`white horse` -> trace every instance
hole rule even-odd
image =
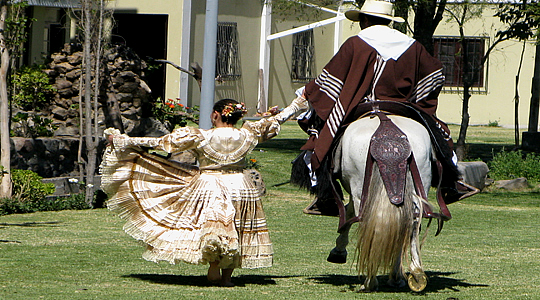
[[[405,190],[402,203],[398,205],[391,203],[381,177],[377,161],[374,162],[366,198],[363,204],[361,200],[363,193],[365,176],[368,153],[372,136],[380,124],[379,117],[364,117],[350,124],[344,133],[340,149],[334,159],[335,166],[339,166],[341,175],[341,183],[350,196],[350,200],[346,210],[347,219],[361,215],[358,229],[357,256],[359,275],[366,275],[362,290],[373,291],[378,288],[377,272],[389,272],[389,285],[399,287],[405,286],[405,275],[402,264],[406,251],[410,250],[409,275],[407,281],[412,291],[422,291],[427,284],[427,278],[423,270],[420,255],[419,233],[424,208],[432,209],[425,198],[431,185],[432,175],[432,162],[435,157],[429,134],[423,125],[411,119],[394,115],[389,117],[406,136],[422,182],[415,187],[411,170],[407,167]],[[341,227],[339,236],[328,260],[333,262],[344,263],[346,259],[350,223]]]

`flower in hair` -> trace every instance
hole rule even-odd
[[[247,112],[247,110],[244,103],[240,103],[236,104],[231,103],[227,105],[226,105],[222,111],[221,114],[222,116],[229,117],[234,113],[237,112],[241,112],[242,115],[245,115]]]

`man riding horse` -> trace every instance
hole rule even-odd
[[[442,181],[444,202],[451,203],[471,194],[471,190],[459,185],[460,189],[456,188],[456,182],[459,178],[451,136],[447,125],[435,117],[439,95],[444,83],[443,67],[440,61],[429,54],[420,43],[404,34],[389,27],[391,22],[404,22],[403,18],[393,16],[393,4],[385,1],[367,0],[359,11],[348,11],[344,14],[348,19],[359,23],[361,30],[359,34],[348,39],[324,68],[319,76],[297,92],[308,100],[312,108],[298,123],[310,136],[306,144],[301,148],[304,152],[294,163],[291,181],[300,185],[309,188],[318,196],[315,202],[307,209],[308,213],[335,215],[339,213],[335,204],[332,194],[327,192],[330,188],[322,185],[321,177],[330,177],[330,182],[335,182],[331,174],[331,152],[344,128],[365,112],[365,103],[375,103],[380,100],[398,102],[403,104],[427,127],[432,134],[432,140],[436,146],[437,156],[443,166]],[[309,181],[300,173],[310,173]],[[338,187],[337,194],[342,193]]]

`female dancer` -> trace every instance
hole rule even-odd
[[[274,116],[254,122],[245,122],[242,128],[235,128],[236,124],[246,112],[244,105],[232,99],[224,99],[215,103],[211,117],[214,128],[207,130],[190,127],[182,127],[162,137],[156,138],[145,137],[137,138],[129,137],[112,128],[105,131],[105,136],[109,142],[100,169],[102,176],[102,188],[109,196],[107,207],[127,221],[123,229],[135,239],[143,241],[147,248],[143,255],[146,260],[157,262],[163,259],[173,264],[179,261],[194,264],[209,264],[207,279],[211,282],[223,286],[234,286],[231,279],[234,268],[251,268],[268,267],[272,265],[273,252],[259,193],[253,182],[243,173],[246,155],[251,152],[258,143],[276,136],[280,130],[280,124],[307,108],[305,98],[299,97],[280,113]],[[189,150],[197,157],[198,167],[167,160],[143,151],[146,147],[171,153]]]

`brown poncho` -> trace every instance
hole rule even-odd
[[[389,100],[414,103],[429,114],[434,116],[437,106],[437,98],[444,81],[441,62],[429,54],[421,44],[386,26],[371,26],[361,32],[359,36],[353,36],[344,43],[338,52],[323,69],[322,73],[305,87],[305,95],[318,116],[325,124],[316,134],[312,134],[301,150],[310,150],[314,152],[311,159],[312,169],[317,169],[328,151],[339,128],[347,122],[353,121],[347,119],[359,103],[371,100]],[[388,39],[388,35],[381,35],[380,32],[387,33],[400,39],[397,43],[401,43],[401,50],[388,50],[395,46],[392,41],[373,41],[379,38]],[[308,124],[309,120],[303,120],[304,124]]]

